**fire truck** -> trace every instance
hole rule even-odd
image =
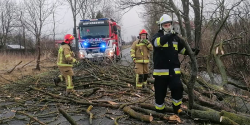
[[[95,59],[100,58],[104,59],[106,57],[110,58],[116,61],[117,61],[122,58],[121,47],[122,43],[121,36],[121,28],[113,19],[107,18],[103,18],[99,19],[90,19],[80,20],[79,25],[77,28],[77,34],[76,34],[79,39],[78,38],[79,51],[78,55],[80,59]]]

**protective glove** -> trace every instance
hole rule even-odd
[[[171,29],[170,34],[175,35],[179,34],[173,30],[172,31]]]
[[[132,58],[133,62],[135,63],[136,58]]]
[[[200,51],[200,49],[196,48],[192,48],[192,51],[196,54],[194,55],[198,55]]]
[[[75,59],[73,63],[77,66],[78,64],[79,66],[79,61]]]
[[[149,43],[148,40],[144,39],[142,40],[144,44],[145,43],[147,45]]]

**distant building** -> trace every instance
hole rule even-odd
[[[5,49],[24,49],[24,47],[19,45],[6,45],[7,48]]]

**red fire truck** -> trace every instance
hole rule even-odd
[[[117,61],[117,60],[121,59],[122,56],[121,49],[122,42],[121,37],[121,27],[112,19],[106,18],[102,18],[100,19],[99,19],[80,20],[77,33],[79,49],[79,58],[84,59],[90,59],[103,58],[108,57]]]

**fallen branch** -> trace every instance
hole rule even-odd
[[[141,100],[131,103],[122,104],[119,108],[120,109],[124,108],[126,106],[136,104],[138,103],[142,103],[148,100],[155,95],[153,94]]]
[[[230,118],[232,120],[240,125],[246,125],[250,123],[250,118],[245,116],[243,116],[236,114],[224,111],[221,111],[220,115],[223,116]]]
[[[46,124],[40,121],[36,118],[32,116],[21,111],[16,111],[16,113],[25,115],[30,118],[34,120],[40,124],[45,125],[46,125]]]
[[[27,65],[34,61],[34,60],[31,61],[22,66],[21,68],[23,68]]]
[[[118,122],[118,120],[124,117],[126,117],[126,115],[121,115],[123,116],[120,116],[114,119],[114,121],[115,125],[119,125]]]
[[[143,112],[147,114],[151,114],[153,116],[158,117],[165,120],[169,120],[169,116],[165,115],[166,114],[158,113],[156,112],[151,110],[145,109],[138,107],[133,107],[135,106],[131,107],[132,109],[138,111]]]
[[[9,75],[12,71],[14,71],[15,68],[23,62],[21,61],[13,67],[9,72],[8,70]]]
[[[128,106],[127,106],[123,108],[123,111],[127,113],[131,116],[137,119],[141,119],[139,120],[149,122],[153,121],[153,116],[141,114],[141,113],[136,112]]]
[[[65,111],[60,108],[58,108],[59,112],[68,120],[71,125],[77,125],[77,123],[71,118],[72,117],[68,115]]]
[[[230,84],[236,87],[250,92],[250,88],[249,87],[240,85],[235,83],[231,81],[228,81],[228,84]]]
[[[93,114],[90,112],[93,107],[91,104],[86,111],[89,115],[90,117],[89,116],[89,121],[90,125],[92,125]]]
[[[203,111],[195,110],[191,110],[191,117],[194,118],[208,119],[209,120],[212,122],[219,123],[223,125],[240,125],[238,124],[232,120],[226,117],[220,116],[220,112],[213,110]]]
[[[68,100],[70,104],[70,102],[71,102],[84,105],[91,105],[100,106],[109,107],[117,109],[119,106],[120,105],[111,105],[100,103],[93,103],[82,101],[80,99],[80,101],[73,99],[65,97],[64,97],[57,95],[47,92],[44,91],[37,88],[31,87],[30,86],[31,89],[41,92],[54,98],[63,99],[64,100]]]

